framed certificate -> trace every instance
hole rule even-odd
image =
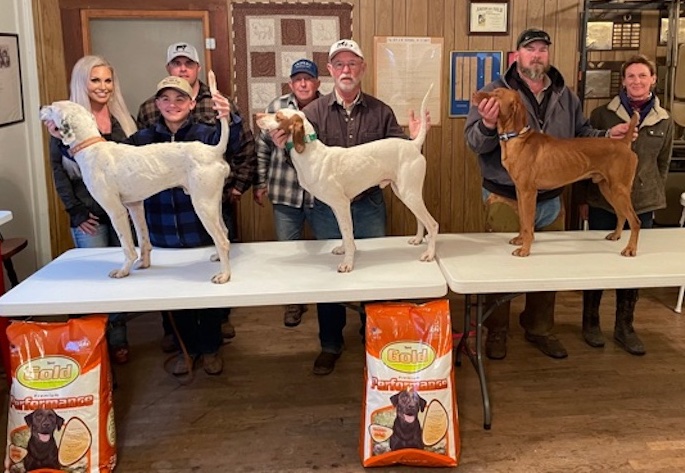
[[[23,94],[19,56],[18,34],[0,33],[0,127],[24,121]]]
[[[468,4],[469,34],[508,34],[508,28],[509,18],[508,11],[509,5],[508,0],[469,0]]]

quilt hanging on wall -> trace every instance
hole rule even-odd
[[[234,50],[234,94],[243,115],[250,118],[251,127],[255,130],[254,115],[263,111],[273,99],[290,91],[288,85],[291,64],[301,58],[307,58],[317,63],[321,84],[320,90],[323,95],[333,90],[333,81],[326,68],[329,47],[340,38],[352,38],[352,5],[347,3],[234,3],[232,5],[233,46]]]

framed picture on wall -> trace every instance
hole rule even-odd
[[[23,96],[23,91],[21,79],[21,72],[19,56],[18,34],[0,33],[0,127],[5,126],[24,121]]]
[[[508,0],[468,0],[469,34],[508,34],[508,30],[509,14],[508,16],[509,5]]]
[[[503,65],[503,51],[452,51],[450,59],[450,93],[449,116],[454,117],[466,116],[470,108],[473,93],[481,89],[488,83],[500,77]]]

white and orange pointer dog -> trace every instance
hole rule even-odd
[[[221,139],[215,147],[198,142],[182,142],[153,144],[142,146],[133,146],[106,141],[101,137],[93,115],[80,105],[69,101],[59,101],[41,108],[40,115],[42,121],[53,121],[58,128],[64,144],[68,146],[79,168],[86,186],[92,195],[108,214],[121,242],[125,257],[125,261],[122,267],[109,273],[109,277],[120,278],[128,276],[133,265],[139,269],[148,268],[150,264],[151,245],[144,213],[143,200],[167,188],[182,187],[190,195],[195,211],[214,242],[221,265],[221,271],[212,277],[213,283],[226,283],[230,278],[228,231],[221,216],[222,190],[230,169],[223,157],[228,143],[229,131],[227,118],[221,118]],[[127,213],[127,208],[133,221],[140,249],[139,258],[133,241]],[[212,92],[216,92],[216,82],[213,72],[209,70],[208,81]]]
[[[257,124],[262,130],[269,131],[280,128],[290,135],[289,140],[293,145],[290,155],[298,176],[299,184],[314,196],[331,207],[336,217],[342,237],[342,245],[334,248],[333,253],[346,255],[337,268],[339,272],[348,272],[353,269],[355,248],[350,203],[354,197],[369,188],[378,185],[384,187],[389,184],[396,195],[412,212],[417,219],[417,234],[408,241],[412,246],[422,243],[426,229],[428,248],[421,256],[422,261],[434,260],[438,224],[428,211],[423,200],[423,186],[426,170],[426,160],[420,151],[427,133],[426,104],[431,88],[423,98],[420,111],[421,129],[415,139],[388,138],[348,148],[327,146],[317,139],[314,128],[302,112],[286,108],[271,114],[257,114]]]

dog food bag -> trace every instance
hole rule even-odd
[[[438,300],[421,305],[406,303],[380,303],[367,305],[365,386],[363,408],[363,428],[360,434],[360,455],[364,467],[383,466],[395,464],[438,467],[457,466],[460,450],[460,445],[452,353],[452,332],[448,300]]]
[[[112,396],[112,382],[105,336],[107,316],[95,315],[70,320],[66,322],[13,322],[7,329],[11,355],[11,386],[9,399],[5,473],[27,473],[33,471],[43,473],[111,473],[116,465],[115,430]]]

